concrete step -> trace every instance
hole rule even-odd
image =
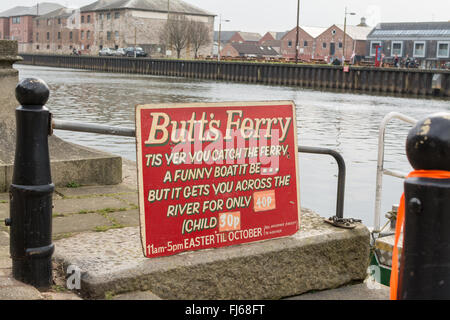
[[[322,290],[338,287],[354,281],[361,281],[366,278],[369,259],[369,231],[362,224],[352,230],[337,228],[323,222],[323,218],[311,211],[303,209],[301,219],[301,230],[293,236],[253,243],[200,251],[188,252],[168,257],[150,259],[143,257],[139,228],[135,227],[109,230],[105,232],[96,232],[84,233],[56,241],[54,259],[64,269],[71,265],[78,267],[81,273],[80,293],[83,298],[102,299],[130,292],[147,291],[162,299],[208,300],[227,299],[279,299],[284,297],[295,296],[313,290]]]

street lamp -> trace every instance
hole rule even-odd
[[[343,45],[343,59],[342,64],[346,63],[345,62],[345,55],[346,37],[346,23],[347,15],[356,15],[356,13],[352,12],[347,12],[347,7],[345,7],[344,27]]]
[[[219,25],[218,42],[218,61],[220,61],[220,57],[221,57],[220,53],[221,47],[221,27],[222,21],[225,22],[230,22],[230,20],[222,20],[222,16],[220,14],[219,19]]]

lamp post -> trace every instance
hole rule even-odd
[[[344,27],[343,45],[343,60],[342,62],[344,65],[345,61],[345,56],[346,38],[346,23],[347,15],[356,15],[356,13],[352,12],[347,12],[347,7],[345,7]]]
[[[295,62],[297,65],[298,61],[298,57],[299,39],[299,16],[300,0],[298,0],[297,9],[297,21],[296,30],[296,34],[295,53],[296,51],[295,58]]]
[[[219,17],[219,24],[218,41],[218,61],[220,61],[220,57],[221,57],[220,53],[221,47],[221,27],[222,21],[225,22],[230,22],[230,20],[222,20],[221,14]]]

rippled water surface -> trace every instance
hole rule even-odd
[[[293,100],[297,108],[297,122],[300,145],[332,148],[341,153],[345,159],[347,170],[344,216],[359,218],[368,226],[373,225],[378,134],[379,125],[383,117],[393,110],[418,119],[435,112],[450,111],[450,101],[415,99],[316,91],[298,88],[221,82],[176,78],[108,73],[16,65],[20,78],[37,77],[46,81],[52,91],[47,105],[56,119],[97,123],[117,126],[134,127],[134,107],[138,104],[159,103],[279,100]],[[326,217],[334,215],[336,202],[337,166],[334,159],[325,155],[299,154],[301,204],[316,211]],[[111,152],[136,161],[135,139],[57,130],[55,134],[69,141]],[[386,141],[386,168],[409,172],[411,168],[406,160],[404,145],[410,125],[395,120],[388,126]],[[382,212],[389,211],[392,205],[398,203],[402,190],[402,180],[384,176]]]

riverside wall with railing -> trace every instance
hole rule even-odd
[[[109,72],[142,74],[228,81],[274,85],[297,86],[303,88],[322,90],[335,90],[349,92],[384,95],[388,94],[421,97],[440,97],[445,99],[450,97],[450,71],[440,70],[405,69],[349,66],[347,73],[342,66],[283,63],[269,63],[214,61],[210,60],[178,60],[116,57],[76,56],[50,55],[21,54],[22,58],[21,64],[90,70],[102,72]]]

